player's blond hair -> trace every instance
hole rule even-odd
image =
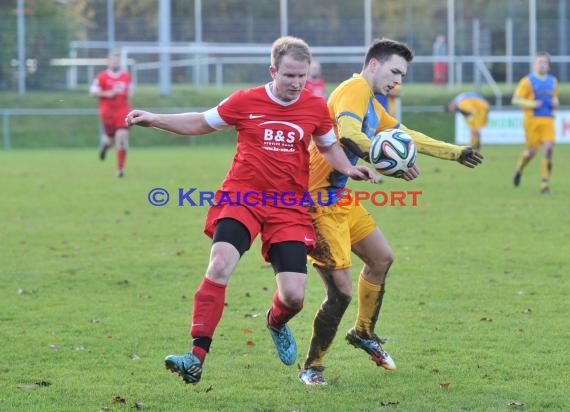
[[[550,65],[551,61],[551,56],[548,52],[544,51],[539,51],[534,55],[534,59],[538,58],[539,57],[545,57]]]
[[[291,36],[284,36],[279,38],[273,43],[271,51],[271,66],[278,70],[283,56],[288,55],[297,61],[305,61],[310,64],[311,62],[311,53],[308,44],[303,40],[299,38]]]

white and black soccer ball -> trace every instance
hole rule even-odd
[[[416,146],[411,136],[399,129],[388,129],[382,131],[375,136],[372,140],[369,153],[370,162],[376,169],[380,173],[387,176],[400,177],[407,171],[414,166],[416,158]]]

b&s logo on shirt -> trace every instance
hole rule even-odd
[[[271,151],[288,152],[296,152],[295,146],[296,142],[302,140],[304,136],[304,132],[302,128],[294,123],[283,121],[267,121],[259,124],[259,126],[263,128],[263,149]]]

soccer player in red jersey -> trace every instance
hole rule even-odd
[[[133,90],[130,73],[120,70],[120,56],[118,52],[111,52],[108,57],[108,68],[104,71],[99,73],[94,80],[89,91],[91,95],[99,98],[99,114],[104,129],[104,133],[99,152],[100,160],[105,160],[106,151],[113,145],[114,140],[117,147],[117,177],[123,177],[128,145],[128,127],[125,122],[125,118],[131,109],[129,103],[129,98],[132,94]]]
[[[366,167],[352,166],[336,139],[325,101],[304,89],[311,58],[309,47],[302,39],[286,36],[276,40],[272,46],[270,72],[273,82],[250,89],[235,92],[216,107],[202,113],[158,114],[135,110],[127,115],[128,125],[148,126],[184,135],[201,135],[232,126],[237,130],[237,148],[231,167],[215,197],[217,203],[209,208],[204,232],[213,239],[209,264],[204,278],[194,296],[194,307],[190,331],[193,341],[192,351],[182,355],[170,355],[165,358],[165,364],[168,369],[179,374],[186,383],[197,383],[201,377],[203,364],[215,331],[223,312],[226,286],[241,257],[249,249],[257,234],[261,235],[263,256],[274,268],[277,287],[271,307],[267,313],[267,325],[282,363],[290,366],[296,361],[297,347],[287,322],[302,309],[307,275],[307,254],[315,245],[315,235],[307,207],[301,204],[285,205],[282,201],[284,193],[297,198],[307,193],[309,168],[309,145],[311,138],[325,158],[336,170],[350,177],[376,182],[377,176]]]

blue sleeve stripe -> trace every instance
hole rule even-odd
[[[336,118],[337,123],[341,116],[348,116],[353,118],[357,120],[362,123],[363,121],[363,119],[351,112],[341,112]]]

